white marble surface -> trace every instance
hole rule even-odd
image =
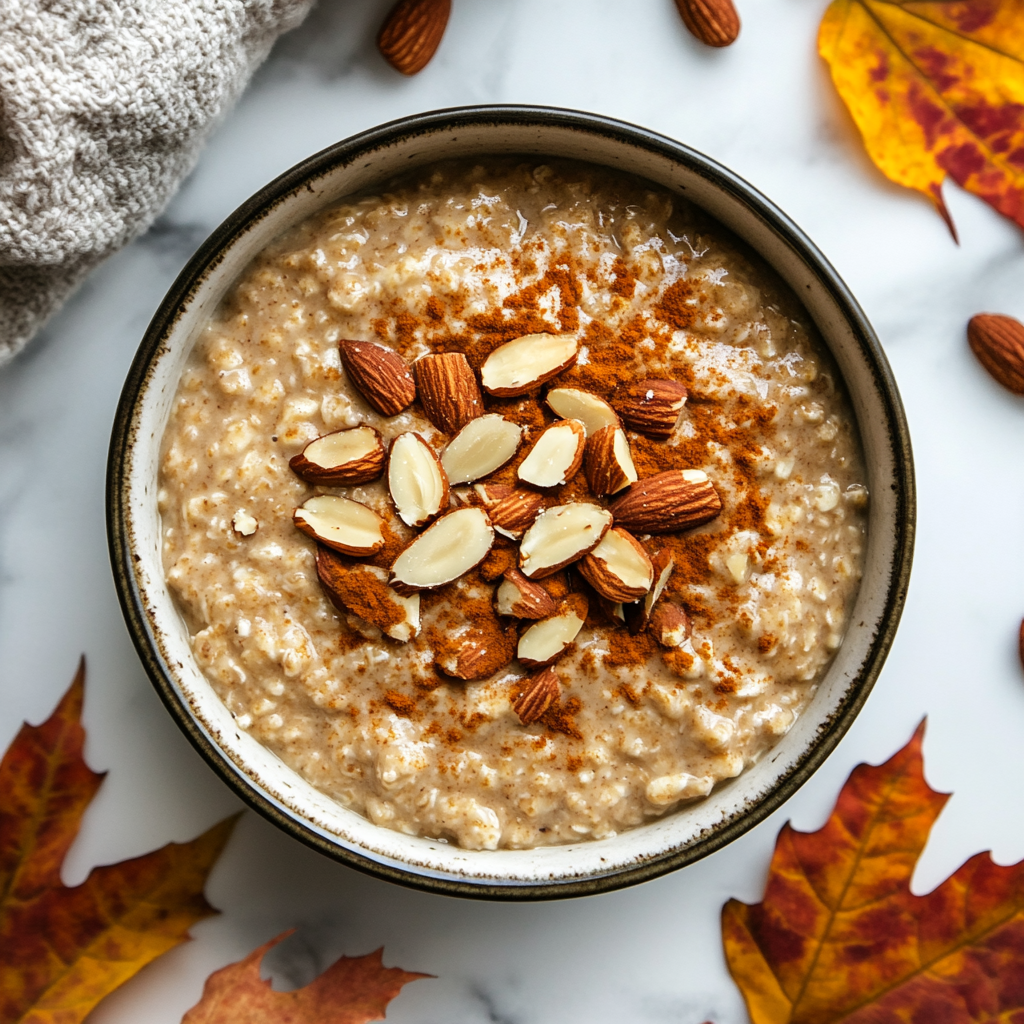
[[[164,291],[198,242],[247,195],[300,158],[358,130],[412,112],[474,102],[531,102],[592,110],[659,130],[722,160],[771,197],[809,233],[848,281],[882,338],[904,396],[916,450],[920,507],[917,558],[903,625],[880,681],[852,730],[817,775],[778,813],[729,847],[694,866],[626,892],[568,902],[521,906],[477,903],[424,895],[370,879],[324,859],[247,812],[209,884],[208,895],[224,914],[194,928],[195,941],[162,958],[102,1005],[95,1024],[174,1024],[198,998],[205,975],[291,925],[300,929],[269,961],[278,985],[302,984],[337,955],[385,947],[385,962],[438,975],[407,987],[387,1017],[396,1022],[559,1024],[631,1021],[737,1024],[747,1019],[720,952],[718,910],[727,897],[759,899],[776,831],[789,817],[804,830],[820,826],[848,772],[857,762],[885,760],[928,714],[926,757],[931,784],[953,792],[915,876],[916,890],[927,891],[973,852],[990,847],[1004,864],[1024,857],[1020,788],[1024,772],[1024,680],[1015,656],[1015,635],[1024,607],[1024,403],[994,386],[973,361],[963,338],[967,317],[982,310],[1024,315],[1024,235],[955,186],[946,191],[963,243],[957,247],[925,200],[888,184],[869,164],[813,50],[823,0],[740,0],[744,33],[726,52],[703,49],[687,36],[669,0],[459,0],[438,57],[419,78],[404,81],[382,64],[371,42],[388,0],[323,0],[304,26],[281,41],[157,227],[98,271],[27,352],[0,373],[0,744],[7,745],[22,720],[47,717],[84,650],[89,660],[87,759],[109,774],[64,867],[65,882],[75,885],[95,866],[191,837],[240,806],[173,726],[142,672],[122,624],[107,563],[102,484],[109,429],[122,382],[143,330]]]

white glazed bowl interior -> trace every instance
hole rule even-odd
[[[901,607],[909,565],[913,512],[912,468],[899,399],[866,321],[827,264],[780,213],[729,172],[669,140],[604,119],[526,108],[475,108],[475,112],[442,112],[386,126],[312,158],[247,203],[195,257],[154,322],[122,397],[121,439],[111,443],[112,554],[133,636],[172,711],[218,770],[260,810],[314,846],[372,873],[430,889],[496,898],[534,898],[600,891],[655,875],[712,851],[758,821],[801,784],[846,730],[882,665]],[[803,301],[841,369],[854,406],[868,466],[871,505],[864,575],[844,643],[802,717],[761,761],[704,799],[611,839],[530,850],[473,851],[384,829],[326,797],[239,727],[193,660],[186,628],[164,581],[156,497],[159,447],[180,376],[198,331],[251,259],[280,233],[324,206],[352,193],[375,188],[393,175],[438,159],[510,153],[584,160],[640,175],[693,202],[734,232],[770,263]]]

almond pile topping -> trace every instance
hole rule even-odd
[[[435,427],[447,434],[454,434],[484,412],[483,403],[476,378],[464,354],[459,352],[425,355],[413,365],[419,398],[427,417]]]
[[[487,357],[481,369],[481,382],[488,393],[498,397],[513,397],[525,394],[562,372],[575,363],[578,350],[578,337],[573,334],[531,334],[500,345]]]
[[[536,622],[525,630],[520,638],[517,650],[517,658],[527,668],[547,666],[562,656],[573,642],[584,624],[588,610],[586,598],[581,594],[569,594],[555,614]]]
[[[603,399],[586,391],[570,388],[553,388],[546,394],[546,402],[557,417],[564,419],[576,419],[584,425],[586,435],[589,437],[605,426],[619,426],[619,419],[613,408]]]
[[[472,507],[454,510],[441,517],[407,546],[393,563],[391,574],[391,585],[400,592],[410,593],[414,591],[440,587],[457,579],[478,565],[487,555],[493,543],[494,533],[487,513],[482,509]]]
[[[617,524],[635,533],[665,533],[691,529],[715,518],[722,509],[721,501],[715,488],[702,470],[670,470],[639,481],[609,507]]]
[[[339,345],[341,360],[345,370],[355,388],[378,413],[385,416],[398,415],[416,399],[416,387],[408,365],[400,355],[388,347],[374,342],[342,340]]]
[[[378,551],[384,546],[383,519],[364,504],[339,496],[323,495],[310,498],[293,513],[293,521],[298,529],[332,549],[352,556],[368,556]]]
[[[416,432],[406,432],[395,438],[391,446],[388,467],[388,486],[399,516],[406,525],[416,528],[427,524],[449,505],[449,482],[434,449]]]
[[[432,58],[442,39],[451,12],[451,0],[398,0],[387,16],[377,37],[378,50],[391,66],[404,75],[411,76],[422,70]]]
[[[627,384],[617,389],[612,398],[612,404],[628,428],[655,439],[664,440],[672,435],[686,401],[688,393],[684,385],[676,381],[657,379],[646,379]]]
[[[556,609],[554,600],[546,589],[540,584],[529,579],[513,567],[507,571],[495,595],[495,609],[499,615],[525,619],[541,619],[554,613]]]
[[[636,601],[650,590],[654,580],[654,572],[650,557],[639,541],[621,527],[613,527],[605,535],[601,542],[578,563],[579,571],[600,595],[613,602],[622,603]]]
[[[967,331],[969,345],[979,361],[994,379],[1003,386],[1017,394],[1024,394],[1024,324],[1010,316],[991,314],[978,314],[969,321]]]
[[[544,507],[542,495],[519,489],[510,492],[489,507],[489,515],[496,531],[509,539],[519,539],[532,524]]]
[[[544,430],[517,470],[519,480],[540,488],[547,489],[564,485],[576,474],[582,465],[586,436],[583,424],[574,418],[556,422]]]
[[[290,460],[290,468],[299,476],[310,483],[331,486],[357,485],[375,480],[382,474],[385,462],[385,449],[380,433],[370,426],[359,426],[324,435],[309,443],[300,454]]]
[[[539,720],[559,697],[561,690],[558,678],[552,669],[546,668],[527,679],[520,694],[511,707],[523,725],[529,725]]]
[[[334,604],[370,623],[395,640],[406,642],[418,634],[420,626],[420,595],[402,596],[387,585],[387,571],[374,565],[348,563],[333,552],[323,547],[318,547],[316,564],[318,577],[324,589]]]
[[[520,569],[530,579],[544,578],[584,556],[600,542],[612,524],[612,513],[596,505],[588,503],[572,503],[550,508],[540,513],[523,536],[520,548]]]
[[[669,548],[661,548],[651,558],[654,577],[654,583],[642,601],[627,606],[624,610],[625,620],[632,634],[638,633],[647,627],[652,611],[662,594],[670,578],[675,566],[674,556]]]
[[[590,436],[587,442],[585,456],[585,471],[590,489],[595,496],[602,497],[615,494],[637,481],[638,477],[625,433],[618,425],[600,428]]]
[[[486,414],[473,419],[460,430],[445,450],[442,457],[442,464],[452,485],[473,482],[494,472],[510,460],[518,449],[522,435],[522,428],[498,414]]]

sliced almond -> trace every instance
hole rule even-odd
[[[600,542],[612,524],[612,513],[592,503],[570,503],[547,509],[538,515],[523,537],[520,548],[520,569],[530,579],[542,579],[584,556]]]
[[[691,620],[684,608],[672,601],[664,601],[657,605],[652,612],[648,626],[648,630],[660,645],[667,648],[675,648],[681,646],[691,635],[692,629]]]
[[[558,677],[552,669],[546,668],[523,681],[522,689],[511,706],[523,725],[529,725],[539,720],[555,701],[559,699],[561,691]]]
[[[499,502],[513,493],[513,489],[507,485],[492,483],[479,483],[474,485],[473,489],[483,507],[489,510]]]
[[[686,387],[677,381],[661,379],[645,379],[620,386],[612,396],[611,402],[626,426],[637,432],[656,439],[667,439],[673,432],[686,401],[688,393]]]
[[[512,397],[527,393],[563,371],[575,363],[578,350],[578,337],[574,334],[543,334],[527,335],[501,345],[488,356],[481,369],[481,381],[486,392],[499,397]]]
[[[429,522],[448,506],[449,483],[441,463],[433,449],[418,433],[406,432],[395,438],[391,446],[388,467],[388,487],[400,517],[409,527],[420,527]]]
[[[460,430],[444,451],[441,462],[452,485],[475,481],[497,470],[513,457],[518,449],[522,436],[522,427],[507,420],[499,414],[487,414],[473,419]]]
[[[309,443],[302,452],[291,459],[289,465],[296,474],[309,483],[332,486],[349,486],[373,481],[382,474],[385,462],[385,449],[380,433],[370,426],[359,426],[323,435]]]
[[[476,378],[464,354],[459,352],[426,355],[418,360],[413,366],[420,401],[427,417],[435,427],[447,434],[454,434],[485,411]]]
[[[517,649],[517,657],[522,665],[529,668],[546,666],[560,657],[575,640],[586,619],[588,602],[582,594],[575,593],[568,596],[555,614],[533,624],[520,637]]]
[[[547,404],[557,416],[563,419],[575,419],[583,423],[587,438],[606,426],[620,426],[619,417],[609,403],[592,393],[572,388],[552,388],[546,395]]]
[[[328,547],[348,555],[361,556],[373,554],[381,549],[385,542],[383,533],[384,521],[372,509],[361,503],[339,496],[324,495],[311,498],[293,512],[293,523],[299,530],[316,539]]]
[[[623,603],[636,601],[650,590],[654,580],[654,572],[650,557],[639,541],[621,527],[612,527],[597,546],[579,561],[578,570],[600,595],[613,602]]]
[[[638,475],[634,465],[625,432],[619,426],[609,426],[601,428],[592,434],[587,442],[585,457],[585,468],[587,480],[593,495],[600,497],[615,494],[637,481]]]
[[[514,540],[519,539],[535,520],[544,507],[544,501],[541,495],[520,489],[512,491],[490,507],[489,512],[494,529],[504,536]]]
[[[450,583],[475,567],[485,558],[493,543],[494,533],[486,512],[478,508],[462,508],[448,513],[435,521],[430,527],[411,542],[394,562],[391,572],[391,585],[400,592],[410,593],[417,590],[433,589]]]
[[[382,415],[393,416],[407,408],[416,398],[416,387],[408,365],[393,349],[375,342],[343,340],[338,343],[342,363],[353,385],[373,408]]]
[[[495,595],[495,609],[499,615],[516,617],[522,619],[541,619],[554,613],[556,609],[554,600],[545,588],[539,584],[530,580],[513,567],[504,574],[504,578]]]
[[[524,482],[545,489],[563,485],[573,478],[582,464],[586,436],[583,424],[574,418],[555,422],[543,431],[517,470],[517,477]]]
[[[395,640],[406,642],[419,634],[420,625],[420,595],[402,596],[387,585],[387,571],[376,566],[365,564],[351,564],[323,546],[318,546],[316,563],[318,577],[327,595],[336,606],[357,616],[370,623]]]
[[[674,556],[670,548],[661,548],[651,558],[655,582],[642,601],[625,606],[625,617],[630,633],[637,634],[647,626],[651,613],[665,589],[675,566]]]
[[[617,524],[635,533],[664,533],[690,529],[716,518],[722,507],[718,493],[704,472],[697,470],[670,470],[639,481],[609,507]]]

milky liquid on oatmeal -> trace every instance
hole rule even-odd
[[[717,226],[651,184],[583,164],[492,160],[438,165],[401,180],[385,192],[337,203],[282,237],[253,262],[202,333],[183,375],[163,444],[159,497],[167,579],[189,628],[196,660],[239,725],[320,790],[382,826],[479,849],[522,848],[609,837],[700,798],[759,759],[797,720],[841,642],[861,571],[868,491],[854,421],[840,382],[803,309],[777,278]],[[571,568],[541,581],[557,600],[574,590],[588,594],[590,614],[573,647],[554,665],[562,695],[544,719],[525,727],[511,706],[530,674],[514,658],[518,623],[495,615],[491,599],[516,545],[502,538],[482,566],[438,591],[422,593],[420,634],[404,645],[330,602],[317,579],[315,542],[292,526],[292,511],[314,493],[344,494],[376,509],[392,531],[386,550],[367,560],[386,569],[414,534],[397,519],[383,480],[349,488],[311,487],[290,470],[288,460],[323,433],[369,423],[386,439],[414,429],[440,452],[448,440],[425,418],[418,402],[393,418],[376,414],[344,375],[338,340],[380,340],[412,362],[428,352],[463,351],[475,370],[498,344],[534,332],[579,334],[578,363],[551,382],[609,396],[618,385],[645,377],[674,378],[691,391],[679,423],[667,442],[626,431],[640,478],[673,468],[703,469],[719,491],[724,510],[714,521],[685,533],[639,538],[651,553],[669,546],[676,565],[663,597],[688,611],[693,633],[680,647],[664,648],[647,632],[632,635]],[[552,416],[542,391],[521,398],[485,399],[486,407],[527,428],[515,460],[488,479],[512,485],[516,466]],[[447,676],[438,664],[464,644],[483,641],[507,651],[508,664],[488,679],[466,682]],[[581,472],[546,502],[595,501]],[[472,487],[452,487],[452,508],[474,500]],[[233,529],[233,522],[258,526],[248,537]]]

